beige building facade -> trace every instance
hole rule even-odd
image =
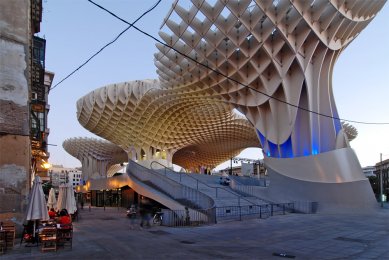
[[[31,185],[32,175],[40,170],[43,158],[47,159],[49,155],[46,153],[48,129],[46,129],[48,108],[47,103],[47,96],[54,74],[50,72],[45,73],[44,62],[45,40],[33,35],[40,31],[40,24],[42,16],[42,0],[13,0],[11,1],[0,1],[0,219],[7,219],[14,218],[18,223],[22,220],[25,207],[27,203],[27,198]],[[43,116],[34,117],[38,110]]]
[[[29,117],[29,93],[30,71],[29,72],[31,38],[35,28],[34,23],[40,22],[31,18],[31,1],[27,0],[17,0],[15,1],[0,1],[0,83],[0,189],[0,215],[14,216],[20,219],[26,202],[26,197],[29,191],[29,183],[31,160]]]

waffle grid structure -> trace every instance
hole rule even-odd
[[[347,205],[357,208],[371,208],[375,202],[369,183],[364,177],[358,159],[348,143],[358,134],[354,127],[340,122],[332,90],[332,75],[335,64],[342,52],[373,19],[386,2],[385,0],[312,0],[308,1],[290,0],[175,0],[161,27],[160,36],[167,45],[156,43],[158,51],[154,56],[159,80],[146,80],[121,83],[103,87],[79,99],[77,103],[78,120],[86,129],[118,145],[127,152],[130,159],[144,160],[165,159],[187,168],[199,165],[215,166],[251,146],[262,147],[266,165],[272,177],[269,193],[276,200],[310,199],[325,205]],[[247,119],[232,112],[234,108],[244,114]],[[166,153],[164,158],[160,157],[161,151]]]
[[[336,60],[343,50],[368,24],[385,3],[385,1],[347,1],[323,0],[301,1],[279,0],[220,0],[214,1],[192,0],[188,10],[181,6],[189,1],[175,1],[161,28],[160,36],[167,44],[190,58],[185,57],[174,50],[161,44],[156,44],[159,51],[155,56],[155,61],[162,87],[168,89],[180,89],[184,91],[189,88],[205,91],[212,96],[222,96],[224,100],[242,112],[257,129],[261,144],[268,157],[287,158],[312,155],[349,146],[340,123],[332,92],[332,73]],[[311,113],[295,107],[299,107],[315,112]],[[198,63],[204,64],[214,70],[208,69]]]
[[[125,162],[128,160],[127,153],[122,149],[118,146],[108,141],[100,139],[94,138],[88,138],[84,137],[80,138],[76,138],[72,138],[66,139],[63,143],[63,148],[70,154],[76,158],[79,159],[82,165],[82,177],[85,181],[90,178],[102,178],[107,176],[107,172],[110,173],[120,168],[116,166],[110,171],[111,166]]]
[[[146,80],[114,84],[97,89],[80,99],[77,104],[79,121],[84,127],[98,135],[117,144],[130,154],[130,158],[137,159],[157,159],[157,151],[166,150],[170,161],[187,169],[197,168],[203,166],[213,167],[234,156],[247,147],[258,147],[259,143],[255,132],[250,123],[243,117],[233,113],[229,105],[217,99],[195,91],[182,92],[180,91],[160,89],[158,80]]]

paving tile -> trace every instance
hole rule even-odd
[[[60,249],[56,252],[41,253],[38,248],[29,248],[16,246],[12,251],[0,256],[0,260],[15,259],[93,259],[178,259],[182,258],[193,259],[277,259],[272,254],[276,252],[295,255],[297,259],[389,259],[388,237],[389,232],[381,227],[388,227],[389,210],[368,215],[316,214],[292,214],[277,216],[264,220],[253,220],[229,222],[210,226],[183,228],[172,228],[160,226],[142,229],[130,230],[130,220],[126,218],[124,209],[106,208],[106,212],[100,208],[92,208],[91,212],[85,210],[81,212],[81,220],[74,223],[75,230],[72,250],[66,249]]]

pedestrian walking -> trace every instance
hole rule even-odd
[[[135,205],[132,204],[129,209],[127,215],[130,219],[130,229],[135,229],[136,216],[137,212],[136,211]]]
[[[146,224],[149,228],[150,226],[150,212],[149,214],[147,207],[146,209],[145,205],[141,205],[139,211],[141,219],[140,227],[144,227]]]

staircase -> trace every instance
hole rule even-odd
[[[142,194],[155,200],[169,208],[171,210],[166,210],[164,221],[174,220],[186,218],[188,214],[191,220],[192,221],[198,223],[215,223],[215,204],[212,198],[190,187],[185,186],[158,173],[150,169],[144,167],[130,160],[127,167],[127,172],[128,178],[135,182],[148,187],[148,194]],[[174,225],[174,223],[166,223],[169,225]],[[138,192],[137,188],[133,189]],[[136,187],[134,184],[132,188]]]
[[[237,186],[246,186],[241,184],[234,178],[230,186],[226,186],[219,184],[219,180],[220,176],[214,176],[176,172],[156,162],[151,163],[151,169],[146,168],[132,161],[130,161],[127,167],[127,173],[130,178],[141,182],[152,190],[170,198],[178,204],[182,205],[180,209],[172,209],[175,215],[179,214],[183,215],[184,207],[190,208],[191,214],[190,219],[197,222],[212,223],[228,220],[240,220],[248,218],[266,218],[274,214],[284,213],[287,211],[293,209],[293,204],[272,204],[267,201],[252,195],[242,192],[238,189],[232,189]],[[165,205],[158,197],[154,197],[153,199]],[[153,170],[157,164],[159,169]]]
[[[215,202],[215,207],[238,206],[246,206],[263,205],[268,203],[268,202],[254,196],[243,196],[229,187],[219,184],[219,180],[220,176],[204,175],[193,173],[188,173],[176,172],[170,169],[165,167],[157,162],[153,162],[151,166],[152,170],[157,163],[159,167],[164,167],[163,169],[153,170],[161,175],[168,177],[168,178],[188,187],[195,189],[203,193],[212,198]]]
[[[239,181],[239,177],[233,179],[230,186],[226,186],[219,184],[219,180],[220,176],[214,176],[191,173],[176,172],[156,162],[151,163],[151,169],[156,168],[157,164],[159,169],[153,170],[160,175],[166,177],[179,183],[186,187],[190,187],[212,198],[215,203],[216,209],[216,218],[218,222],[225,220],[241,220],[247,218],[266,218],[275,214],[284,213],[287,211],[293,209],[293,204],[276,204],[253,195],[242,192],[236,187],[246,187],[237,181]],[[254,184],[262,184],[262,187],[257,186],[255,187],[265,188],[265,182],[255,182]],[[253,184],[252,181],[248,184]]]

